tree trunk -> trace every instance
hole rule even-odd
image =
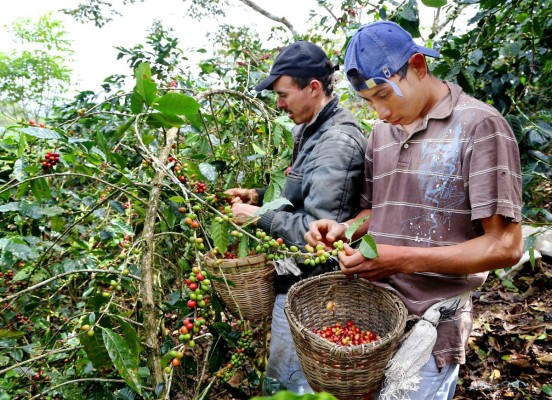
[[[160,187],[165,175],[163,168],[157,168],[153,182],[148,202],[149,206],[146,212],[144,224],[143,239],[144,245],[141,274],[142,279],[141,290],[144,320],[143,321],[148,366],[150,370],[154,387],[164,382],[163,371],[161,364],[159,337],[159,330],[160,326],[158,313],[155,306],[156,303],[154,281],[155,273],[155,243],[154,238],[160,192]],[[173,144],[176,140],[178,130],[174,128],[169,130],[167,134],[165,147],[161,151],[159,155],[159,160],[165,164]]]

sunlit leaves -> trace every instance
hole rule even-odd
[[[424,5],[428,7],[432,7],[436,8],[445,6],[447,4],[447,0],[421,0]]]
[[[171,92],[164,95],[156,99],[153,107],[159,111],[166,114],[175,115],[189,115],[197,113],[200,107],[198,102],[193,98],[189,96],[183,94]]]
[[[149,64],[143,63],[136,68],[135,76],[136,82],[135,90],[148,105],[152,105],[156,97],[157,87],[156,83],[153,80]]]

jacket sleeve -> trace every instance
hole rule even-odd
[[[258,226],[264,230],[270,232],[272,236],[282,237],[287,245],[304,246],[304,236],[311,222],[324,218],[340,221],[347,220],[357,213],[364,171],[364,154],[366,142],[364,136],[355,127],[331,127],[310,152],[303,173],[302,179],[298,176],[288,175],[288,179],[299,179],[303,196],[303,209],[289,208],[285,210],[269,211],[261,216]]]

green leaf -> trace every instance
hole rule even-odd
[[[135,88],[131,96],[130,101],[130,108],[132,113],[135,114],[140,114],[143,110],[145,102],[144,101],[142,97],[138,92],[136,88]]]
[[[117,128],[115,137],[113,139],[114,141],[118,141],[123,137],[125,133],[134,123],[137,117],[133,116],[132,115],[125,123],[121,125]]]
[[[19,142],[18,150],[17,155],[20,159],[21,158],[25,152],[25,151],[27,148],[27,144],[26,135],[20,135]],[[20,161],[22,160],[17,160]]]
[[[115,318],[119,323],[125,341],[130,351],[132,356],[135,360],[135,363],[138,364],[139,360],[140,353],[142,349],[140,340],[134,328],[131,324],[120,317],[116,316]]]
[[[254,397],[250,400],[338,400],[334,396],[326,392],[316,393],[297,394],[286,390],[282,390],[282,387],[280,382],[272,378],[266,378],[263,382],[263,389],[270,393],[277,393],[272,396],[268,397]]]
[[[255,154],[266,155],[266,152],[261,148],[254,143],[252,143],[252,146],[255,152]]]
[[[104,136],[100,131],[96,131],[96,141],[95,141],[98,147],[102,152],[105,156],[105,161],[110,161],[111,159],[110,155],[111,153],[110,147],[107,142],[106,138]]]
[[[255,216],[259,216],[265,213],[270,210],[274,210],[278,209],[283,206],[288,205],[289,205],[293,207],[293,205],[288,199],[281,197],[264,204],[263,205],[263,206],[258,209],[254,214]]]
[[[14,164],[13,171],[10,177],[16,180],[21,181],[25,179],[25,175],[23,170],[24,164],[23,166],[23,162],[21,159],[17,159]],[[23,183],[28,186],[28,182]]]
[[[280,197],[285,183],[286,177],[282,171],[280,171],[271,173],[270,182],[264,195],[264,201],[269,202],[275,199]]]
[[[31,190],[33,194],[37,199],[38,201],[49,200],[51,197],[51,192],[50,187],[48,183],[45,178],[40,178],[31,181]]]
[[[7,212],[20,211],[21,207],[19,202],[11,202],[3,205],[0,205],[0,212]]]
[[[31,274],[33,272],[34,268],[35,267],[26,267],[20,270],[14,275],[12,280],[17,282],[18,281],[26,280]]]
[[[352,240],[353,235],[358,229],[366,220],[370,218],[370,214],[366,216],[357,220],[351,224],[347,230],[346,229],[345,235],[348,240]]]
[[[186,200],[181,196],[172,196],[174,197],[170,197],[169,200],[176,203],[184,203]]]
[[[152,105],[156,99],[157,85],[153,80],[150,65],[146,63],[140,63],[136,69],[135,75],[136,79],[136,91],[148,105]]]
[[[163,96],[156,99],[153,105],[154,108],[163,113],[174,115],[189,115],[196,114],[200,107],[199,103],[192,97],[179,93],[172,92],[166,94]]]
[[[5,328],[0,328],[0,339],[13,339],[21,337],[25,335],[25,333],[23,332],[10,330]]]
[[[165,128],[180,127],[185,123],[183,119],[178,116],[166,114],[158,113],[153,113],[149,115],[148,114],[147,123],[150,127],[157,128]]]
[[[22,128],[21,131],[30,136],[32,136],[41,139],[57,140],[62,138],[62,136],[58,133],[56,131],[44,128],[34,127],[25,127],[27,128]]]
[[[445,6],[447,4],[447,0],[422,0],[422,2],[425,6],[437,8]]]
[[[362,237],[362,239],[359,248],[360,251],[363,256],[369,259],[374,259],[378,257],[377,248],[376,244],[374,240],[371,235],[367,234]]]
[[[226,221],[218,222],[213,219],[211,227],[211,236],[213,240],[213,245],[218,247],[220,253],[223,254],[227,251],[229,242],[228,224]]]
[[[543,385],[541,389],[542,389],[542,392],[548,396],[552,396],[552,385]]]
[[[212,183],[216,181],[218,174],[216,168],[212,164],[206,163],[202,163],[200,164],[199,164],[198,168],[200,172],[208,181]]]
[[[249,255],[249,237],[244,235],[240,240],[238,248],[238,258],[244,258]]]
[[[106,348],[103,340],[102,333],[94,330],[94,336],[88,336],[87,332],[79,335],[79,340],[93,366],[97,369],[106,368],[110,368],[112,364],[111,360]]]
[[[57,389],[60,391],[65,399],[80,400],[108,400],[115,399],[112,394],[110,398],[104,393],[104,397],[99,397],[101,392],[106,390],[102,388],[96,388],[95,390],[94,397],[86,397],[83,393],[82,389],[78,383],[72,383],[70,384],[66,384]]]
[[[102,336],[108,353],[111,360],[121,376],[130,387],[139,393],[141,393],[141,386],[138,374],[138,359],[134,356],[127,343],[122,337],[110,329],[106,328],[102,328]]]

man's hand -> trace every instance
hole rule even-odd
[[[340,224],[335,221],[327,219],[322,219],[312,222],[309,226],[309,231],[304,236],[306,242],[313,246],[323,243],[327,248],[332,248],[334,242],[345,238],[344,235],[347,229],[344,225]]]
[[[254,189],[233,188],[228,190],[224,192],[233,197],[232,203],[242,203],[254,205],[258,204],[259,197],[258,192]]]
[[[403,247],[386,245],[378,245],[378,257],[374,259],[368,259],[363,256],[358,249],[354,249],[347,244],[344,244],[344,250],[340,251],[338,257],[341,270],[346,276],[353,277],[355,273],[359,277],[367,279],[371,281],[376,281],[393,274],[406,272],[402,267],[403,263],[402,254]]]
[[[250,224],[254,224],[259,217],[253,215],[260,207],[255,206],[239,202],[235,202],[232,206],[233,222],[239,225]]]

